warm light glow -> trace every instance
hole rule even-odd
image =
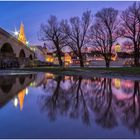
[[[17,107],[18,103],[18,101],[17,96],[16,99],[15,97],[13,101],[14,107]]]
[[[67,53],[65,53],[64,58],[65,66],[67,66],[72,63],[72,59],[70,55]]]
[[[115,61],[117,58],[117,53],[111,57],[111,60]]]
[[[19,35],[18,40],[20,41],[26,45],[26,38],[24,30],[24,27],[23,23],[21,23]]]
[[[24,102],[24,97],[26,93],[26,89],[24,89],[18,93],[18,98],[20,107],[20,111],[22,111]]]
[[[115,49],[116,54],[117,52],[121,52],[121,46],[118,44],[116,44]]]
[[[47,55],[46,61],[49,62],[53,63],[52,62],[54,61],[54,57],[51,55]]]
[[[46,73],[45,76],[47,79],[54,79],[54,74],[50,73]]]
[[[121,80],[119,79],[114,79],[114,84],[117,89],[119,89],[121,86]]]

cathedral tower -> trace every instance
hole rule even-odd
[[[24,26],[23,23],[21,23],[20,28],[20,30],[18,40],[25,44],[26,46],[26,38],[24,30]]]

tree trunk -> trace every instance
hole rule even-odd
[[[134,44],[134,64],[135,66],[139,66],[139,49],[138,49],[136,44]]]
[[[60,67],[64,66],[63,65],[63,62],[61,58],[61,56],[62,55],[58,54],[58,59]]]
[[[57,84],[52,97],[53,102],[55,105],[58,98],[60,88],[60,84],[62,79],[61,75],[60,77],[59,75],[56,81],[57,81]]]
[[[106,59],[105,60],[106,68],[109,68],[110,66],[110,60]]]
[[[80,59],[80,67],[84,67],[84,63],[82,59]]]
[[[59,49],[59,45],[57,48],[57,55],[60,67],[64,66],[63,65],[63,62],[61,58],[61,50]]]
[[[138,52],[135,52],[134,57],[134,64],[135,66],[139,66],[139,56]]]
[[[84,67],[84,64],[83,57],[80,49],[79,51],[79,55],[80,67]]]

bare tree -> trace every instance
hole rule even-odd
[[[117,39],[119,36],[117,29],[118,27],[119,26],[117,16],[118,18],[118,10],[116,10],[112,8],[105,8],[100,11],[96,13],[95,18],[95,22],[91,27],[90,39],[91,43],[92,46],[95,47],[96,50],[100,51],[100,52],[104,58],[106,65],[107,68],[108,66],[109,68],[111,59],[112,53],[112,48],[113,44]]]
[[[62,27],[63,25],[63,29],[64,33],[70,38],[67,40],[67,44],[72,50],[79,59],[80,63],[80,66],[83,67],[84,67],[84,63],[83,59],[82,50],[86,45],[88,41],[87,37],[86,37],[89,30],[90,24],[92,20],[92,18],[91,11],[87,11],[83,13],[82,18],[76,17],[71,17],[69,23],[67,20],[63,20]]]
[[[56,50],[57,55],[60,67],[61,66],[63,66],[63,63],[61,57],[62,53],[61,52],[62,49],[65,45],[65,41],[67,37],[66,36],[61,30],[61,22],[58,21],[56,16],[50,16],[50,18],[48,20],[46,24],[41,24],[40,32],[40,36],[39,36],[41,41],[47,41],[52,43],[51,48]]]
[[[140,3],[138,3],[134,2],[133,5],[128,8],[122,12],[121,18],[122,20],[122,25],[121,32],[122,36],[129,39],[133,42],[134,50],[134,62],[135,66],[138,66],[139,64],[139,51],[140,47],[139,49],[140,43]]]

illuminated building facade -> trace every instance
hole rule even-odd
[[[30,46],[30,49],[34,52],[37,59],[43,62],[47,61],[46,60],[47,52],[47,48],[43,48],[42,46],[37,45],[35,46]]]
[[[115,46],[115,52],[118,53],[116,52],[121,52],[121,46],[117,43]]]
[[[0,66],[1,68],[5,68],[10,67],[8,68],[15,67],[19,67],[30,66],[30,61],[32,61],[33,60],[35,55],[33,51],[31,51],[29,47],[28,47],[22,42],[12,35],[10,34],[6,31],[1,28],[0,29],[0,53],[1,51],[0,56]],[[23,40],[26,38],[22,37]],[[21,31],[23,30],[22,28]]]
[[[72,59],[69,53],[64,53],[64,62],[65,66],[67,66],[71,64],[72,63]]]
[[[54,63],[55,59],[55,56],[54,58],[53,53],[47,53],[46,60],[46,62]]]
[[[18,35],[18,40],[22,42],[22,43],[26,45],[26,38],[24,30],[24,26],[23,23],[21,23],[20,28],[19,37]]]

